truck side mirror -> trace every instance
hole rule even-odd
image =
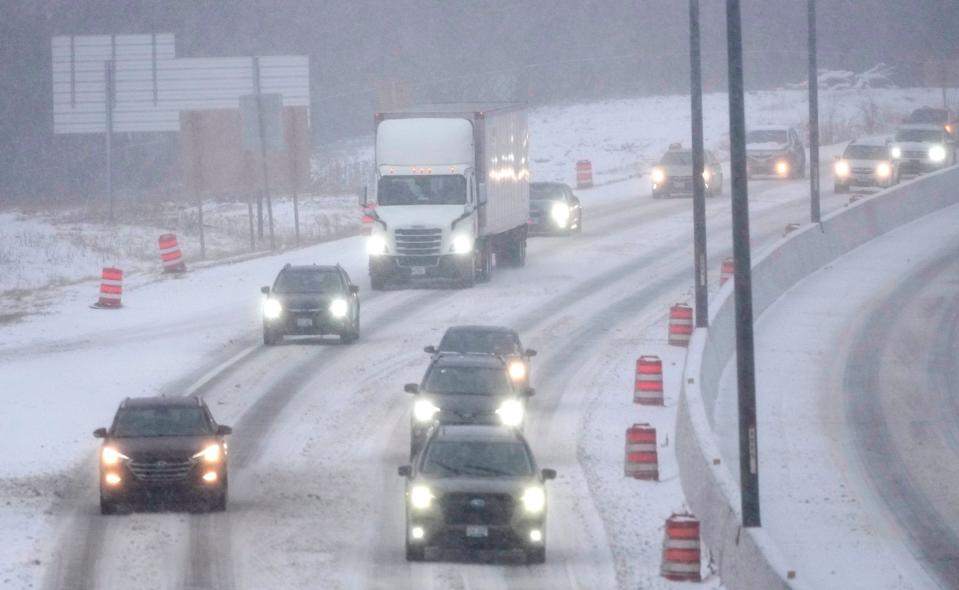
[[[411,466],[409,465],[398,466],[398,475],[405,477],[411,477]]]
[[[107,432],[106,428],[100,427],[102,428],[98,428],[93,431],[93,436],[96,438],[107,438]]]
[[[527,397],[531,397],[535,395],[535,389],[531,387],[527,387],[524,392]]]
[[[355,285],[350,285],[349,289],[351,294],[355,294],[354,295],[359,293],[359,286]]]
[[[537,355],[537,351],[533,349],[527,349],[525,352],[525,356],[529,357],[533,357]]]
[[[404,387],[404,391],[408,393],[414,394],[418,393],[419,389],[418,385],[414,383],[407,383]]]
[[[230,426],[222,425],[218,425],[216,431],[216,436],[223,436],[232,434],[232,429]]]
[[[271,294],[270,293],[270,287],[268,286],[262,286],[260,290],[262,294],[267,295]]]
[[[557,476],[557,472],[553,469],[544,468],[541,472],[542,480],[554,480]]]
[[[431,345],[424,347],[424,352],[431,354],[435,354],[437,351],[435,346]]]

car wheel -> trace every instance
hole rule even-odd
[[[425,561],[425,554],[426,546],[412,545],[407,537],[405,548],[406,558],[407,561],[416,562],[420,562]]]
[[[222,512],[226,510],[228,499],[228,487],[225,482],[222,489],[217,493],[211,497],[208,506],[208,510],[211,512]]]
[[[527,564],[543,564],[546,560],[546,549],[544,544],[543,546],[531,547],[526,549],[526,560]]]
[[[102,515],[111,515],[116,514],[117,510],[117,506],[116,502],[107,499],[101,495],[100,498],[100,511]]]
[[[268,346],[272,346],[278,343],[282,339],[282,335],[278,334],[275,329],[269,329],[264,326],[263,333],[263,339],[264,345]]]

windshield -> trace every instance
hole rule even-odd
[[[668,151],[663,156],[661,160],[661,164],[666,165],[692,165],[692,153],[688,151]]]
[[[467,199],[466,180],[464,176],[458,175],[433,175],[429,176],[387,176],[379,179],[377,197],[379,206],[404,205],[446,205],[465,204]]]
[[[908,120],[912,123],[928,123],[935,124],[946,123],[948,120],[948,112],[940,109],[924,109],[915,111]]]
[[[787,134],[785,130],[753,130],[748,133],[746,142],[747,144],[760,143],[768,143],[785,144],[788,142],[787,138]]]
[[[309,271],[287,271],[280,274],[273,289],[276,294],[296,294],[342,292],[343,286],[339,274],[334,271],[321,271],[311,270]]]
[[[504,368],[468,367],[444,367],[442,368],[435,368],[429,373],[424,388],[427,392],[442,394],[504,395],[514,394],[510,381]]]
[[[843,156],[848,159],[861,159],[880,160],[889,158],[889,149],[885,146],[851,145],[846,148]]]
[[[565,200],[565,192],[561,186],[553,185],[544,185],[530,184],[530,200]]]
[[[494,354],[504,356],[521,355],[519,344],[514,335],[507,332],[477,331],[457,330],[447,332],[441,341],[439,347],[440,351],[464,353],[479,353]]]
[[[898,131],[895,138],[897,141],[904,142],[930,143],[935,142],[941,142],[943,139],[941,131],[932,129],[904,129]]]
[[[428,448],[421,471],[424,474],[446,477],[467,475],[472,476],[480,475],[506,477],[529,476],[533,474],[532,462],[525,446],[517,442],[449,441],[434,441]]]
[[[149,437],[172,436],[204,436],[213,434],[213,428],[203,409],[199,407],[146,407],[120,409],[115,420],[112,433],[113,437]]]

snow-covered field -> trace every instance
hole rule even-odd
[[[684,99],[677,97],[546,108],[531,113],[534,176],[571,180],[575,160],[589,157],[603,186],[578,192],[586,209],[581,237],[533,239],[526,268],[497,270],[491,283],[462,291],[423,289],[369,293],[363,244],[358,236],[190,271],[182,279],[160,276],[157,262],[110,259],[138,270],[127,280],[122,311],[92,310],[97,281],[86,280],[51,289],[45,313],[0,326],[0,391],[5,392],[0,428],[7,436],[0,460],[0,530],[17,532],[0,547],[0,582],[12,588],[398,587],[455,588],[665,588],[678,586],[658,577],[663,520],[684,505],[670,446],[683,352],[666,346],[664,320],[669,304],[691,299],[691,230],[689,200],[652,201],[646,180],[634,176],[671,142],[685,138]],[[520,330],[526,344],[541,351],[534,364],[534,397],[527,434],[540,462],[561,472],[551,488],[549,560],[544,567],[447,562],[411,566],[402,559],[402,484],[394,469],[406,460],[409,397],[402,394],[402,383],[418,380],[426,360],[421,346],[435,342],[447,324],[470,322],[509,324]],[[221,515],[142,513],[104,519],[96,513],[95,427],[105,425],[123,396],[190,392],[204,395],[220,422],[233,424],[230,511]],[[268,349],[258,346],[260,286],[270,282],[281,264],[288,262],[341,262],[363,290],[364,335],[352,348],[311,341]],[[807,182],[756,181],[750,185],[753,238],[758,247],[780,236],[785,223],[802,222],[808,214]],[[651,422],[660,432],[661,480],[658,484],[623,478],[623,432],[633,422]],[[634,361],[639,354],[660,354],[666,367],[666,408],[645,408],[630,403]],[[714,273],[730,250],[729,201],[709,200],[710,266]],[[802,109],[790,94],[763,97],[765,119],[795,123]],[[96,273],[102,260],[77,251],[71,261],[49,266],[76,281]],[[707,143],[721,149],[725,132],[725,108],[718,97],[709,98]],[[890,109],[932,101],[933,91],[897,91],[887,100]],[[825,195],[824,210],[843,207],[846,198]],[[12,214],[0,219],[5,234],[20,223]],[[152,246],[158,226],[147,226],[143,244]],[[706,565],[704,587],[720,586]],[[78,260],[94,269],[70,275]],[[849,94],[854,114],[863,95]],[[642,147],[604,150],[631,141]]]

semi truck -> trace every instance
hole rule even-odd
[[[490,279],[493,267],[525,265],[529,208],[529,172],[527,118],[524,106],[515,103],[425,105],[375,114],[375,139],[376,207],[372,208],[373,226],[367,240],[371,286],[373,290],[417,280],[445,280],[465,288]]]

